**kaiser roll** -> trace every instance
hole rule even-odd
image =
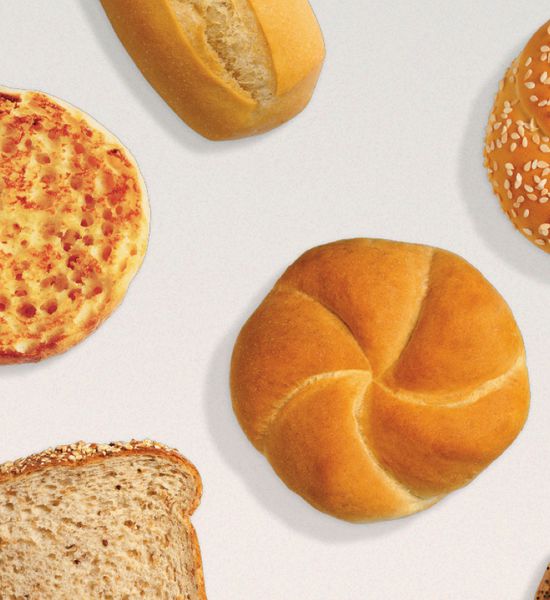
[[[529,388],[522,338],[512,314],[502,297],[473,266],[454,254],[430,247],[381,240],[357,239],[332,243],[308,251],[289,267],[240,332],[232,358],[231,386],[234,410],[246,434],[259,451],[263,452],[283,481],[315,507],[338,518],[354,521],[368,521],[406,516],[430,506],[450,492],[467,484],[505,450],[522,428],[528,412]]]
[[[512,64],[501,83],[488,124],[484,155],[490,181],[503,209],[517,229],[527,238],[546,252],[550,252],[550,45],[550,20],[533,36],[522,53]]]

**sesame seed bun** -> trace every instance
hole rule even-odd
[[[537,31],[518,58],[511,65],[501,83],[488,124],[484,151],[485,163],[493,189],[499,199],[503,209],[517,229],[530,241],[546,252],[550,252],[550,20]]]

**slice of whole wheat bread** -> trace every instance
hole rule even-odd
[[[189,518],[200,501],[202,486],[200,477],[195,467],[175,451],[150,441],[104,445],[79,443],[48,450],[33,456],[0,466],[0,600],[71,600],[82,599],[131,600],[141,598],[161,600],[206,600],[199,546]]]

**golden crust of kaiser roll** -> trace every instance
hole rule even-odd
[[[101,0],[113,27],[126,49],[146,78],[177,114],[198,133],[212,140],[234,139],[265,132],[290,119],[303,110],[309,101],[321,70],[325,52],[322,34],[314,14],[307,0],[159,0]]]
[[[522,338],[509,307],[498,293],[472,265],[450,252],[425,246],[370,239],[353,239],[328,244],[308,251],[289,267],[241,330],[234,349],[231,368],[231,390],[234,410],[245,433],[258,450],[263,452],[285,484],[318,509],[339,518],[359,522],[402,517],[429,507],[448,493],[467,484],[507,448],[520,431],[528,414],[529,386]]]
[[[131,281],[141,264],[146,250],[149,227],[149,208],[145,186],[135,160],[120,141],[85,113],[58,99],[40,92],[16,90],[0,87],[0,205],[3,213],[0,228],[0,364],[36,361],[63,352],[82,340],[107,318],[122,300]]]
[[[484,153],[485,163],[493,189],[500,201],[502,208],[517,229],[528,239],[546,252],[550,251],[550,20],[536,32],[520,55],[512,64],[501,83],[488,123]]]

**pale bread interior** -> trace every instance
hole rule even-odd
[[[126,455],[76,467],[53,467],[27,475],[19,476],[0,484],[0,597],[4,600],[31,600],[94,599],[131,600],[135,598],[201,600],[202,577],[195,546],[193,530],[187,516],[193,509],[197,495],[196,480],[184,465],[155,455]]]
[[[246,0],[169,0],[176,17],[196,51],[210,68],[215,67],[216,75],[222,78],[232,86],[260,103],[268,102],[272,98],[275,84],[270,57],[265,39],[255,16]]]

